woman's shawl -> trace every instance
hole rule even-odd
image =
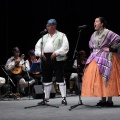
[[[109,47],[120,42],[120,36],[113,32],[107,29],[103,29],[105,30],[102,30],[100,34],[101,34],[100,37],[97,37],[97,40],[96,37],[97,36],[99,36],[97,31],[96,31],[93,33],[89,42],[89,47],[94,50],[92,52],[90,55],[87,60],[86,65],[90,63],[93,59],[95,60],[99,68],[100,72],[101,73],[104,80],[105,85],[106,84],[110,77],[110,74],[112,66],[112,53],[110,52],[103,51],[103,49],[101,48],[108,47]]]

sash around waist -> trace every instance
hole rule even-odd
[[[56,55],[56,61],[66,61],[67,57],[65,56],[67,55],[63,56],[58,55],[57,57]],[[51,58],[52,53],[44,53],[45,57],[47,58]]]

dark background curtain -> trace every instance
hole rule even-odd
[[[68,55],[68,59],[73,59],[73,56],[76,45],[76,43],[78,39],[78,35],[79,31],[78,26],[84,25],[88,26],[84,29],[82,29],[77,49],[78,51],[82,49],[86,51],[88,57],[90,53],[90,52],[88,44],[90,37],[94,30],[94,19],[99,16],[102,16],[106,18],[108,22],[108,26],[107,27],[117,33],[120,34],[120,27],[119,20],[120,22],[119,14],[120,10],[119,9],[118,2],[114,1],[107,3],[103,0],[98,1],[96,0],[45,0],[1,0],[0,5],[0,15],[1,25],[0,23],[1,28],[0,43],[1,41],[0,54],[0,65],[4,65],[9,57],[12,55],[12,48],[16,46],[18,46],[23,54],[25,54],[25,58],[29,57],[28,56],[28,50],[33,49],[34,49],[36,43],[41,36],[40,37],[40,32],[45,29],[46,24],[47,20],[51,18],[55,18],[56,19],[58,24],[57,29],[62,32],[66,33],[67,36],[69,41],[70,47],[70,49]],[[2,70],[0,68],[0,77],[5,76]]]

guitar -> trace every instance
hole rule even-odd
[[[22,67],[18,66],[17,66],[10,71],[14,74],[20,74],[22,71]]]
[[[36,75],[41,73],[39,72],[35,72],[32,74],[36,74]]]
[[[18,62],[13,69],[10,71],[14,74],[20,74],[22,71],[22,67],[21,64],[20,66]],[[23,53],[20,57],[20,60],[24,59],[25,55]]]

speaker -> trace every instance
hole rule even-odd
[[[35,99],[40,99],[44,98],[43,86],[41,85],[34,85],[33,88],[32,93],[32,97]],[[56,92],[53,85],[52,84],[52,88],[50,94],[50,98],[54,98],[56,94]]]

